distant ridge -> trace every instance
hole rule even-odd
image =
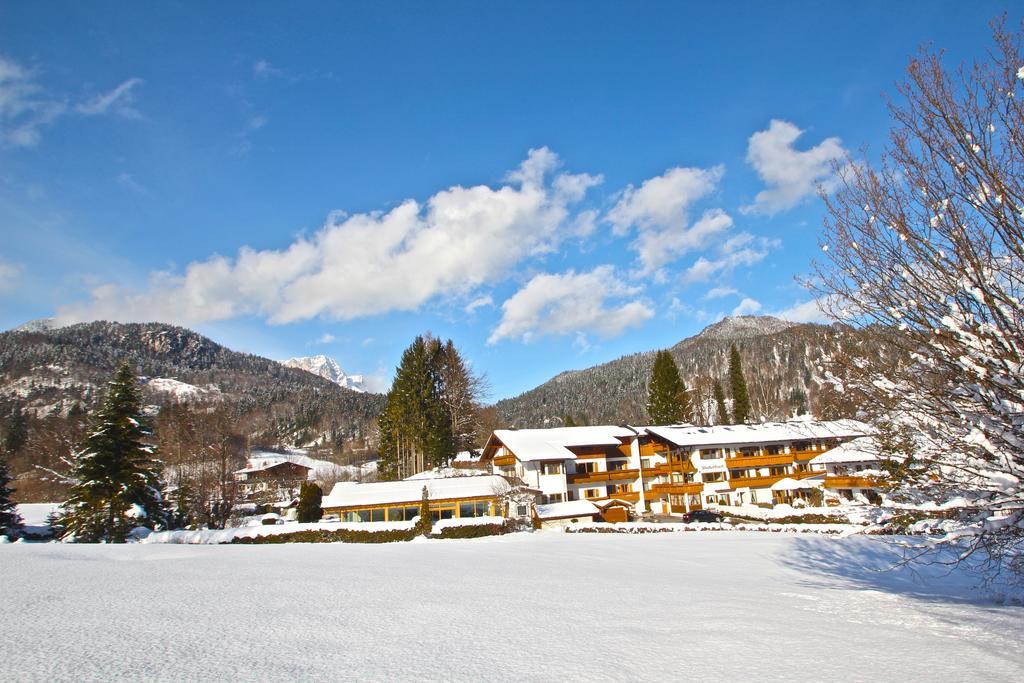
[[[296,368],[324,378],[342,387],[358,392],[364,392],[363,375],[347,375],[335,359],[322,354],[313,356],[292,358],[281,362],[285,367]]]
[[[820,416],[827,412],[823,401],[835,393],[824,377],[822,363],[839,352],[852,333],[846,328],[816,324],[799,324],[768,316],[733,316],[714,323],[695,335],[682,340],[669,349],[677,363],[685,381],[698,398],[702,395],[699,388],[709,389],[713,380],[721,380],[728,393],[726,378],[730,346],[735,343],[740,351],[757,417],[778,421],[808,411]],[[563,372],[537,387],[518,396],[497,402],[496,409],[508,424],[522,428],[560,425],[565,417],[594,424],[642,424],[648,421],[646,410],[647,386],[654,355],[652,350],[630,355],[586,369]]]

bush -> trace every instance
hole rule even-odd
[[[272,544],[295,543],[384,543],[410,541],[418,535],[417,529],[406,529],[371,531],[342,529],[332,530],[306,530],[288,533],[249,537],[237,537],[231,540],[231,544]]]
[[[503,523],[497,524],[498,523],[446,527],[442,529],[437,533],[431,535],[430,538],[449,539],[454,539],[477,538],[504,534],[513,532],[517,530],[515,522],[508,520]]]

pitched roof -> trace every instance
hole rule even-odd
[[[811,460],[809,464],[824,464],[858,462],[871,462],[879,460],[879,449],[874,437],[868,436],[854,439],[817,456]]]
[[[855,420],[845,419],[833,421],[795,421],[740,425],[719,425],[706,427],[690,426],[677,426],[667,427],[653,426],[643,428],[646,432],[678,446],[701,446],[794,441],[812,439],[845,438],[862,436],[873,431],[869,425]]]
[[[326,508],[383,505],[401,503],[418,503],[421,499],[424,486],[428,488],[428,496],[432,500],[471,498],[502,495],[510,490],[510,485],[504,477],[493,475],[475,476],[365,483],[347,482],[337,483],[328,495],[323,498],[321,507]]]
[[[568,427],[544,429],[496,430],[493,435],[521,461],[550,460],[569,460],[577,458],[567,447],[606,446],[617,446],[622,443],[621,439],[635,436],[635,432],[630,428],[614,426],[587,426],[583,427]]]
[[[258,463],[254,466],[235,471],[236,474],[241,474],[257,472],[269,470],[284,465],[293,465],[304,468],[308,471],[314,468],[288,459],[282,459],[280,460],[269,460]]]

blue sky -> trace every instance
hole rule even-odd
[[[795,282],[817,252],[822,206],[813,189],[834,183],[830,164],[846,151],[879,150],[890,127],[884,94],[893,95],[910,56],[922,42],[945,48],[950,63],[983,56],[1000,3],[514,3],[273,3],[0,3],[0,326],[8,329],[32,318],[158,320],[187,325],[235,349],[278,358],[325,353],[384,387],[403,348],[423,330],[454,339],[490,381],[494,400],[527,390],[560,372],[675,343],[723,315],[748,312],[815,320],[813,298]]]

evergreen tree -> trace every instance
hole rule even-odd
[[[134,526],[157,527],[166,524],[166,514],[161,493],[160,464],[155,458],[155,448],[145,442],[151,434],[143,427],[140,391],[131,368],[125,362],[116,372],[103,402],[94,415],[92,428],[76,454],[74,476],[77,482],[71,489],[69,499],[62,505],[66,515],[62,521],[68,536],[79,542],[124,542]]]
[[[482,377],[474,374],[469,368],[451,339],[442,344],[440,340],[427,337],[428,352],[440,383],[440,398],[448,412],[455,452],[468,451],[474,446],[476,427],[479,421],[480,401],[486,382]]]
[[[321,505],[323,496],[323,492],[317,484],[312,482],[303,482],[300,489],[300,493],[297,508],[297,521],[303,523],[311,523],[320,521],[322,514],[322,510]]]
[[[741,359],[737,347],[733,344],[730,351],[729,374],[730,386],[733,402],[733,424],[746,424],[751,418],[752,411],[747,386],[743,373]]]
[[[14,491],[8,485],[12,480],[6,458],[3,454],[0,454],[0,536],[15,536],[20,533],[22,526],[22,520],[11,498]]]
[[[452,434],[451,415],[443,399],[443,382],[438,369],[442,364],[436,356],[444,351],[440,345],[430,344],[421,335],[404,352],[392,386],[387,395],[387,404],[379,419],[380,433],[380,453],[379,472],[382,479],[399,479],[449,462],[455,453],[455,440]]]
[[[661,425],[676,424],[689,421],[692,412],[688,393],[677,366],[670,352],[664,350],[657,352],[652,370],[649,386],[647,408],[649,418],[655,424]]]
[[[570,415],[565,415],[563,419],[563,426],[568,427],[574,427],[578,426],[574,418]]]
[[[422,491],[422,496],[419,511],[419,519],[416,526],[416,530],[419,535],[427,535],[432,531],[433,524],[429,507],[429,494],[428,487],[424,485]]]
[[[726,407],[724,393],[720,382],[716,381],[714,384],[714,396],[717,412],[715,424],[728,424],[730,417]]]
[[[3,442],[3,451],[10,457],[18,454],[26,444],[29,436],[28,427],[28,421],[26,417],[20,410],[16,409],[12,414],[6,429]]]

